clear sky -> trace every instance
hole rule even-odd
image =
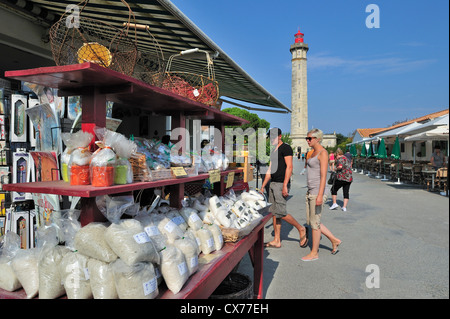
[[[408,120],[448,108],[449,104],[449,0],[284,0],[274,1],[264,0],[171,0],[175,5],[252,77],[268,91],[291,109],[291,55],[289,49],[294,42],[294,35],[300,28],[309,47],[308,56],[308,96],[309,128],[316,127],[327,133],[337,132],[347,136],[357,128],[372,128],[387,127],[397,121]],[[286,132],[290,131],[290,115],[261,112],[255,113]],[[367,28],[365,19],[376,12],[366,12],[366,7],[373,3],[379,7],[379,28]]]

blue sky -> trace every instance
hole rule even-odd
[[[449,94],[449,0],[367,0],[281,0],[276,2],[267,0],[171,0],[175,5],[251,76],[272,94],[291,109],[291,55],[288,48],[294,43],[294,35],[299,28],[305,35],[305,43],[309,44],[308,61],[308,96],[309,128],[316,127],[327,133],[334,132],[348,135],[358,128],[389,127],[393,122],[411,119],[448,108]],[[290,131],[290,115],[261,112],[256,113],[284,131]],[[366,7],[370,4],[375,4],[379,7],[380,28],[366,28],[366,19],[371,13],[366,13]]]

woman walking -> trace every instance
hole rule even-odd
[[[312,230],[312,246],[311,251],[309,254],[302,258],[302,261],[313,261],[318,259],[319,244],[322,233],[324,235],[332,242],[332,249],[331,253],[334,255],[338,252],[338,248],[342,241],[334,236],[321,222],[321,215],[323,204],[326,199],[324,194],[325,190],[328,165],[328,156],[327,152],[320,143],[321,143],[323,136],[323,132],[318,129],[313,129],[307,133],[306,140],[309,146],[313,148],[313,152],[307,163],[307,185],[306,204],[307,222],[310,226]]]
[[[339,207],[336,201],[337,199],[337,193],[342,186],[343,190],[344,200],[343,202],[342,211],[347,211],[347,206],[349,199],[349,192],[350,186],[353,180],[351,167],[351,163],[339,147],[336,152],[337,157],[336,162],[336,179],[331,189],[333,203],[329,210],[333,210]]]

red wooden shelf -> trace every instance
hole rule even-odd
[[[242,125],[250,122],[235,116],[221,111],[201,103],[196,102],[165,90],[112,70],[105,68],[94,63],[87,62],[82,64],[37,68],[33,69],[10,71],[5,71],[5,77],[59,89],[59,96],[91,95],[91,88],[97,89],[96,93],[106,96],[107,100],[138,107],[144,110],[149,110],[164,115],[183,113],[191,118],[197,118],[202,120],[203,124],[223,123],[225,125]]]
[[[25,183],[7,184],[3,185],[3,189],[7,191],[12,191],[30,193],[40,193],[60,195],[84,197],[94,197],[103,195],[123,193],[142,189],[153,188],[197,181],[205,180],[210,176],[207,174],[198,174],[200,175],[190,177],[169,179],[150,182],[139,182],[123,185],[115,185],[108,187],[96,187],[89,185],[75,186],[61,180],[59,181],[35,182]],[[232,169],[230,170],[222,171],[220,176],[224,176],[231,172],[239,173],[240,169]]]

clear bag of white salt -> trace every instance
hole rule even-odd
[[[183,237],[182,239],[179,239],[174,242],[174,246],[181,250],[184,254],[189,273],[189,277],[197,271],[199,266],[197,249],[198,247],[195,241],[187,237]]]
[[[20,282],[12,268],[11,264],[11,260],[15,257],[17,253],[20,249],[20,237],[16,233],[12,232],[7,232],[3,239],[3,246],[0,245],[0,264],[0,288],[9,291],[14,291],[22,287]]]
[[[196,232],[197,239],[198,237],[200,241],[200,248],[202,252],[202,253],[206,255],[211,253],[216,250],[215,248],[215,244],[214,237],[212,233],[208,228],[204,227],[201,228],[201,229]]]
[[[142,262],[129,266],[120,259],[111,264],[113,270],[114,278],[118,296],[121,299],[154,299],[159,293],[154,266],[150,263]]]
[[[118,297],[117,291],[115,286],[114,279],[113,271],[110,263],[106,263],[102,261],[92,258],[90,258],[88,262],[88,268],[90,280],[91,288],[94,299],[117,299]]]
[[[33,249],[20,250],[13,259],[11,264],[15,274],[20,282],[26,293],[28,299],[34,298],[38,294],[39,290],[39,268],[38,270],[40,248],[31,248]]]
[[[117,223],[110,224],[105,233],[105,239],[113,251],[129,266],[139,262],[150,262],[158,264],[160,263],[160,257],[152,241],[145,231],[140,222],[134,219],[124,219]]]
[[[70,252],[65,255],[62,259],[60,263],[59,268],[63,285],[67,295],[68,299],[89,299],[93,298],[90,282],[90,278],[88,270],[88,265],[89,257],[85,256],[78,252]]]
[[[74,241],[74,247],[81,253],[89,257],[97,259],[106,262],[111,262],[117,260],[117,255],[110,247],[106,241],[104,236],[107,228],[104,224],[100,223],[91,223],[81,228],[76,234]]]
[[[65,293],[65,289],[63,285],[61,276],[59,268],[61,262],[64,256],[68,253],[72,253],[69,249],[64,246],[53,246],[55,247],[44,246],[40,255],[39,260],[39,299],[54,299],[63,296]]]
[[[182,251],[176,247],[169,244],[165,249],[160,252],[161,256],[161,272],[168,288],[175,294],[179,292],[189,277],[189,272],[185,257]]]

